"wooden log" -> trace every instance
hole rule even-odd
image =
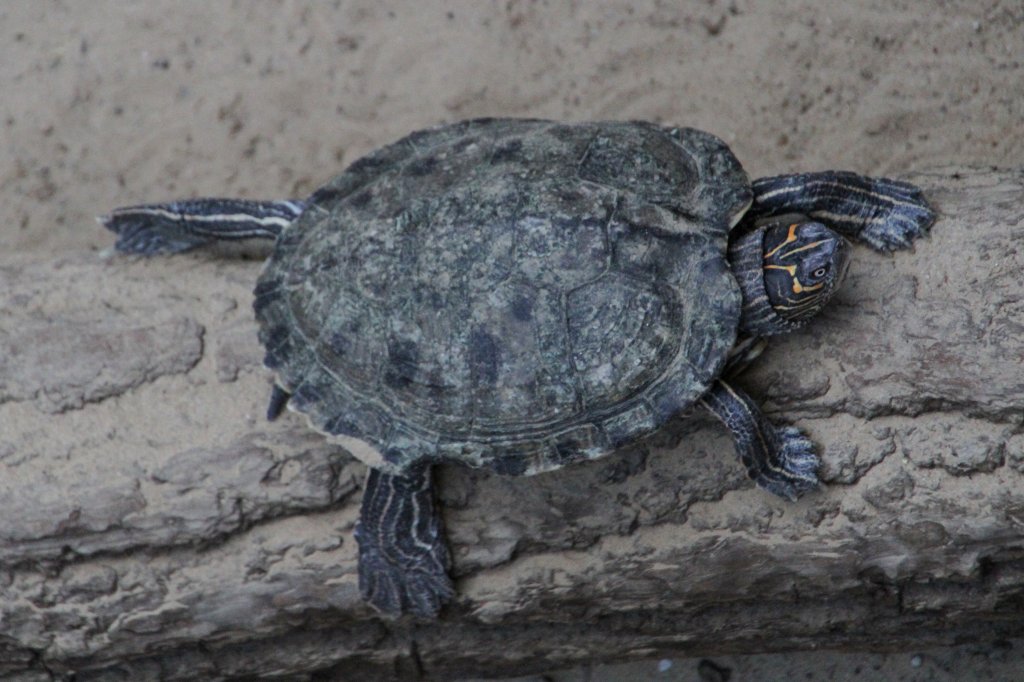
[[[440,499],[454,554],[457,598],[436,623],[381,620],[359,600],[353,536],[364,466],[314,435],[294,413],[268,424],[263,417],[269,387],[249,305],[260,262],[202,254],[146,260],[78,252],[44,261],[6,255],[0,267],[0,676],[27,681],[74,671],[80,680],[170,680],[269,676],[362,679],[514,675],[588,662],[656,656],[823,648],[900,648],[1024,634],[1024,171],[953,169],[913,175],[942,214],[931,235],[910,252],[882,255],[858,248],[848,283],[835,303],[805,331],[778,340],[741,381],[775,419],[799,424],[822,446],[824,489],[792,505],[755,489],[739,468],[727,433],[699,411],[654,438],[603,460],[531,478],[505,478],[451,466],[440,471]]]

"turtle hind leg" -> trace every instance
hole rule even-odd
[[[826,171],[761,178],[753,182],[754,202],[748,214],[753,220],[789,213],[800,213],[822,221],[837,231],[852,239],[865,242],[877,250],[886,251],[909,247],[913,240],[925,234],[937,217],[925,199],[921,190],[913,184],[886,178],[864,176],[845,171]]]
[[[208,198],[117,208],[107,215],[97,218],[102,225],[117,234],[116,249],[124,253],[147,255],[173,254],[186,251],[217,240],[276,239],[283,229],[301,213],[306,203],[300,200],[256,201],[249,200]]]
[[[380,612],[395,617],[405,613],[427,618],[435,618],[440,609],[454,594],[452,583],[447,573],[450,563],[441,520],[434,501],[430,466],[425,465],[402,476],[392,475],[371,468],[368,472],[356,535],[359,546],[359,586],[363,598]]]
[[[794,500],[804,493],[820,486],[816,472],[820,464],[813,445],[800,430],[794,427],[777,427],[767,420],[753,401],[747,395],[718,379],[700,401],[723,422],[733,435],[738,454],[750,477],[761,487],[777,495]]]

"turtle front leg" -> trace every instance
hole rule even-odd
[[[777,495],[793,500],[819,485],[816,473],[819,463],[812,444],[799,429],[792,427],[778,427],[768,421],[750,397],[721,380],[716,380],[701,402],[727,427],[733,436],[738,455],[748,474],[759,486]]]
[[[301,200],[284,200],[258,201],[238,199],[206,198],[118,208],[97,219],[103,226],[117,234],[116,247],[119,252],[149,256],[184,252],[216,240],[273,239],[304,210],[305,202]]]
[[[430,466],[424,465],[402,476],[392,475],[371,468],[366,479],[360,517],[355,533],[359,546],[359,587],[364,599],[383,614],[396,617],[406,613],[427,618],[435,618],[442,605],[454,595],[452,583],[447,573],[450,563],[441,520],[434,501]]]
[[[878,177],[869,177],[846,171],[826,171],[760,178],[752,183],[754,199],[748,216],[754,220],[790,213],[804,214],[823,222],[851,239],[865,242],[880,252],[909,247],[913,240],[925,234],[935,220],[936,214],[929,206],[920,188],[906,182]]]

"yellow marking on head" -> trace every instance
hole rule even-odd
[[[788,258],[793,255],[800,252],[817,247],[824,243],[827,240],[820,240],[804,246],[793,250],[786,253],[781,256],[781,258]]]
[[[769,252],[765,254],[764,258],[767,259],[771,257],[782,248],[787,245],[796,241],[796,230],[800,223],[794,223],[789,226],[789,232],[786,239],[784,241]]]
[[[815,285],[807,286],[802,285],[796,275],[797,266],[793,265],[786,266],[776,265],[766,265],[763,269],[780,269],[785,271],[793,278],[792,293],[799,294],[805,292],[813,292],[823,287],[824,282]]]
[[[822,288],[825,283],[820,283],[815,285],[805,286],[800,283],[798,279],[794,278],[793,288],[793,292],[797,294],[805,292],[812,292]]]

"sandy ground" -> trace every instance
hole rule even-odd
[[[832,167],[891,174],[955,164],[1019,167],[1024,154],[1024,8],[1019,1],[958,0],[753,3],[749,0],[682,2],[305,2],[294,0],[202,3],[183,0],[111,1],[7,0],[0,5],[0,131],[0,253],[28,252],[45,260],[58,251],[100,250],[112,243],[92,217],[117,205],[195,195],[262,197],[303,196],[363,153],[419,127],[475,116],[533,116],[569,119],[638,118],[705,128],[729,142],[752,175]],[[929,655],[961,667],[911,668],[908,656],[823,658],[821,654],[732,660],[733,679],[783,679],[791,674],[810,679],[880,679],[889,664],[894,679],[1014,679],[1005,671],[1024,668],[1020,645],[972,657],[955,650]],[[713,679],[692,660],[657,674],[657,660],[621,672],[581,671],[553,674],[553,680]]]
[[[363,153],[419,127],[478,115],[535,116],[569,119],[638,118],[706,128],[729,141],[752,175],[831,167],[890,173],[958,162],[983,165],[1017,164],[1024,155],[1024,9],[1018,1],[844,2],[804,0],[770,3],[706,1],[663,3],[608,2],[249,2],[7,0],[0,5],[0,72],[3,143],[0,147],[0,242],[9,250],[97,249],[110,243],[91,218],[115,205],[189,195],[303,196]]]

